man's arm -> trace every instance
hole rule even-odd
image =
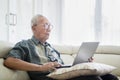
[[[16,58],[10,57],[8,57],[4,62],[4,64],[5,66],[10,68],[13,69],[17,70],[30,71],[40,71],[44,72],[53,70],[57,69],[54,67],[57,67],[61,65],[56,62],[49,62],[43,65],[40,65],[32,63],[27,62]]]

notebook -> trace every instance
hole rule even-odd
[[[59,67],[57,68],[61,68],[70,67],[77,64],[87,62],[89,62],[89,58],[90,60],[91,56],[92,58],[99,44],[99,42],[83,42],[80,47],[76,56],[73,62],[73,64],[69,65],[71,64],[67,65],[69,64],[62,65]]]

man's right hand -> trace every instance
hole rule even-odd
[[[49,62],[42,65],[42,70],[44,71],[48,71],[52,72],[52,71],[56,70],[56,67],[60,67],[61,65],[57,62]]]

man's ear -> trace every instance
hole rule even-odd
[[[32,26],[32,30],[34,31],[36,29],[35,26]]]
[[[32,26],[32,32],[35,33],[36,31],[36,27],[34,26]]]

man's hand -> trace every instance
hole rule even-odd
[[[61,65],[57,62],[49,62],[42,65],[43,70],[42,68],[43,71],[48,71],[52,72],[52,71],[56,70],[56,67],[60,67]]]
[[[90,62],[93,62],[94,58],[93,60],[93,57],[91,57],[87,60]]]

